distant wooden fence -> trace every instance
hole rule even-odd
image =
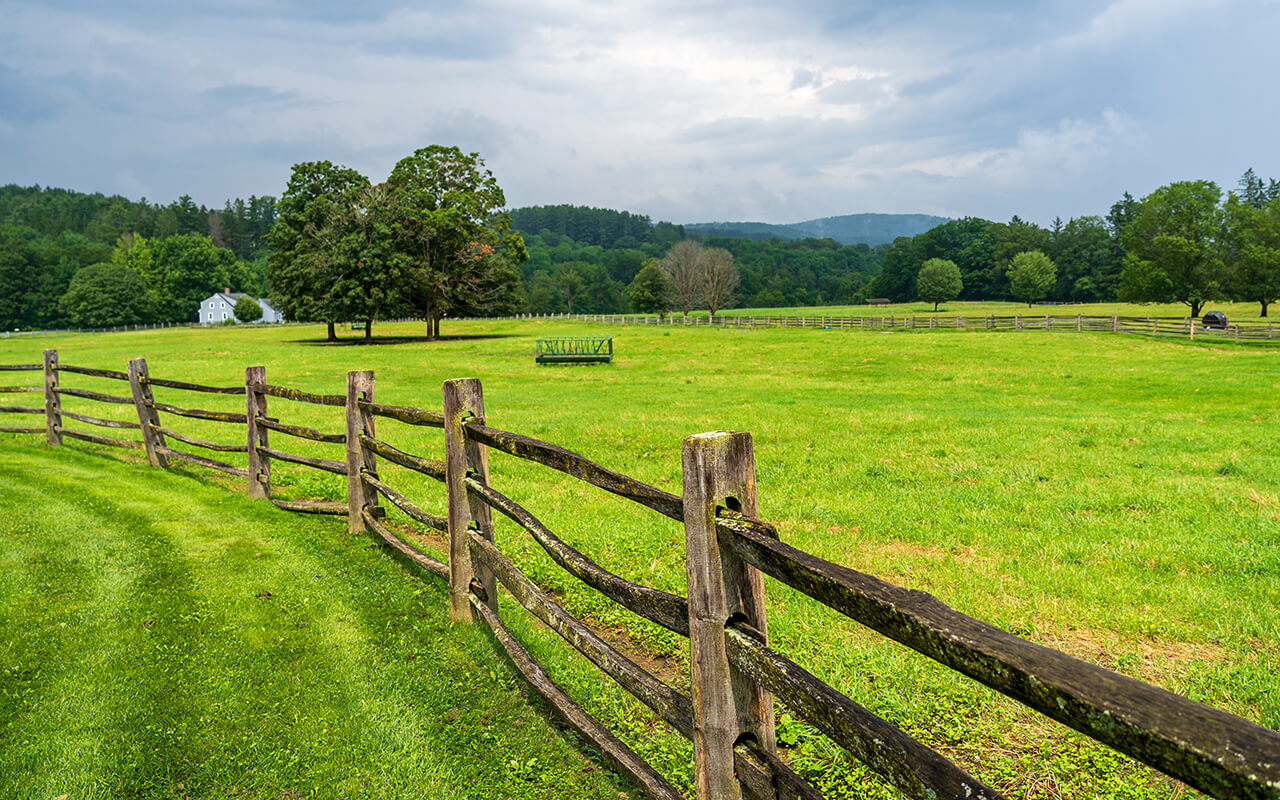
[[[754,453],[748,433],[716,432],[688,437],[683,444],[683,497],[650,486],[553,444],[489,426],[478,379],[445,381],[440,411],[378,403],[373,371],[350,371],[343,394],[316,394],[268,383],[264,367],[249,367],[243,385],[216,387],[150,377],[144,358],[130,361],[126,371],[63,365],[51,349],[40,364],[0,365],[0,370],[43,372],[43,385],[0,387],[0,393],[42,394],[44,406],[0,406],[5,413],[43,416],[43,425],[4,427],[5,432],[43,434],[51,446],[68,438],[140,450],[158,467],[177,459],[248,479],[248,494],[295,512],[346,515],[351,532],[370,532],[419,567],[448,581],[452,618],[483,621],[519,671],[565,720],[652,797],[673,800],[680,795],[664,777],[592,717],[554,683],[498,616],[498,585],[693,744],[698,799],[823,797],[775,754],[774,698],[912,798],[1000,798],[1001,794],[822,681],[769,645],[763,576],[771,576],[868,627],[1174,778],[1217,798],[1280,798],[1280,734],[1238,717],[1022,639],[950,608],[926,593],[904,589],[781,543],[775,527],[757,519]],[[687,598],[625,580],[563,541],[531,512],[491,485],[488,462],[491,451],[542,464],[685,524]],[[639,616],[690,639],[691,686],[688,694],[649,673],[575,618],[509,560],[494,540],[493,510],[525,530],[565,571]],[[271,496],[272,468],[283,462],[347,476],[347,503],[280,500]],[[444,483],[448,515],[429,513],[380,478],[379,458]],[[443,429],[443,460],[403,451],[375,435],[376,419]],[[341,409],[344,431],[327,433],[267,416],[268,397]],[[386,525],[383,498],[423,526],[448,534],[448,559],[443,562],[401,539]],[[153,390],[244,395],[245,413],[186,408],[154,399]],[[242,445],[200,440],[161,424],[166,415],[227,423],[242,432]],[[342,460],[297,455],[268,445],[271,432],[344,447]],[[62,408],[69,398],[133,406],[138,422],[104,419]],[[129,385],[128,396],[64,387],[63,377],[91,375]],[[222,453],[245,453],[244,467],[174,449],[173,442]],[[122,439],[68,426],[67,421],[139,432],[140,438]]]
[[[929,315],[907,315],[845,316],[811,315],[787,316],[721,314],[713,318],[708,316],[650,315],[623,314],[619,315],[568,314],[526,315],[499,318],[511,320],[552,318],[620,325],[659,325],[685,327],[755,328],[800,328],[878,330],[950,329],[959,330],[1044,330],[1122,333],[1157,337],[1236,342],[1247,341],[1280,341],[1280,333],[1270,320],[1231,323],[1225,328],[1205,327],[1201,320],[1190,318],[1024,314],[971,316]]]

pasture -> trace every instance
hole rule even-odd
[[[1031,316],[1051,314],[1057,316],[1106,316],[1117,315],[1122,316],[1182,319],[1190,315],[1190,306],[1178,303],[1157,304],[1111,303],[1089,303],[1029,306],[1025,303],[1010,301],[948,301],[940,305],[936,314],[940,316],[979,316],[983,315],[1010,316],[1016,315]],[[845,305],[775,308],[728,308],[717,313],[733,316],[879,316],[886,315],[927,317],[935,314],[933,304],[925,300],[881,305]],[[1261,308],[1257,302],[1211,302],[1201,311],[1201,315],[1211,310],[1224,312],[1232,322],[1258,322]],[[691,312],[691,315],[705,316],[707,311]]]
[[[194,329],[0,341],[0,363],[38,361],[41,348],[56,347],[64,364],[121,369],[128,358],[146,355],[152,376],[228,386],[243,382],[244,366],[265,365],[269,381],[315,392],[341,393],[347,369],[375,369],[378,401],[437,408],[442,380],[470,375],[483,379],[489,423],[559,444],[666,490],[680,493],[680,441],[687,435],[717,429],[750,431],[755,437],[760,510],[789,544],[938,598],[1002,628],[1277,728],[1280,724],[1280,681],[1270,669],[1280,654],[1280,437],[1275,421],[1280,354],[1267,350],[1207,347],[1088,333],[669,329],[536,321],[445,323],[446,341],[324,346],[322,327]],[[1187,794],[1167,781],[770,581],[770,634],[776,646],[861,703],[952,756],[977,776],[1017,797],[1173,797]],[[628,578],[676,593],[685,590],[681,526],[543,468],[493,455],[491,483],[527,507],[574,546]],[[571,609],[592,619],[656,669],[677,677],[684,668],[684,642],[607,604],[561,572],[516,527],[497,520],[497,543]],[[536,653],[581,702],[669,775],[687,776],[688,747],[533,625]],[[778,729],[790,762],[835,797],[893,797],[812,730],[782,716]],[[615,335],[615,362],[607,367],[537,367],[533,340],[548,335]],[[272,479],[286,495],[342,499],[344,480],[277,463]],[[341,411],[271,399],[272,415],[331,432],[341,428]],[[439,433],[379,421],[379,435],[405,450],[440,457]],[[431,511],[444,511],[441,486],[388,466],[383,478]],[[266,541],[298,519],[266,507],[254,510],[255,535]],[[244,429],[191,420],[164,423],[202,438],[229,440]],[[69,454],[112,480],[135,456],[115,450],[109,460]],[[243,411],[243,398],[191,399],[157,389],[164,402]],[[0,449],[12,465],[43,446],[34,438],[3,437]],[[64,547],[98,547],[92,525],[64,532]],[[378,337],[422,335],[421,325],[378,325]],[[107,381],[68,375],[63,385],[118,392]],[[69,398],[67,408],[100,415],[104,407]],[[296,445],[295,452],[339,457],[324,445]],[[151,469],[146,491],[164,493],[166,480]],[[88,469],[76,469],[73,480],[93,483]],[[63,463],[42,453],[39,464]]]

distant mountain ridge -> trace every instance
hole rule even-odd
[[[687,223],[682,226],[687,234],[706,237],[717,236],[761,240],[775,237],[788,240],[811,238],[828,238],[845,245],[865,243],[871,246],[888,243],[901,236],[915,236],[950,220],[946,217],[918,214],[860,213],[822,218],[782,225],[756,222],[725,222]]]

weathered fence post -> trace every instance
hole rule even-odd
[[[450,587],[450,615],[454,621],[469,621],[473,618],[469,600],[472,579],[478,580],[484,588],[489,607],[497,612],[496,580],[491,572],[473,560],[468,540],[471,527],[490,542],[494,538],[490,508],[483,500],[471,497],[466,488],[465,479],[470,471],[482,483],[488,483],[487,449],[466,438],[463,423],[469,419],[484,421],[484,407],[481,381],[475,378],[447,380],[443,386],[443,410],[445,419],[446,483],[448,515]]]
[[[159,425],[159,416],[153,405],[153,396],[148,379],[149,375],[145,358],[137,358],[128,362],[128,375],[131,392],[141,430],[142,440],[149,464],[153,466],[164,467],[168,466],[167,456],[163,452],[166,442],[162,434],[153,427]]]
[[[51,446],[62,445],[60,405],[56,391],[58,386],[57,377],[58,356],[56,348],[43,351],[43,363],[46,427],[46,443]]]
[[[1119,332],[1118,315],[1112,315],[1112,332],[1115,333]]]
[[[247,424],[248,486],[248,497],[252,499],[270,499],[270,457],[260,452],[258,447],[268,447],[268,429],[259,425],[258,420],[267,416],[267,395],[255,387],[266,383],[265,366],[246,367],[245,376],[246,416]]]
[[[1083,330],[1082,323],[1082,314],[1077,314],[1077,324],[1076,328],[1077,332],[1081,332]]]
[[[683,447],[683,476],[687,582],[689,609],[696,785],[698,800],[735,800],[742,795],[735,776],[733,747],[745,736],[753,737],[761,748],[771,752],[775,749],[773,696],[728,662],[725,630],[731,618],[743,620],[767,637],[763,574],[719,544],[715,525],[718,505],[751,517],[757,517],[755,469],[751,435],[743,432],[716,432],[686,437]]]
[[[375,436],[374,415],[359,407],[359,401],[373,402],[374,398],[375,380],[374,372],[369,370],[348,371],[346,401],[346,442],[348,514],[348,529],[351,534],[364,532],[365,527],[361,512],[367,507],[375,514],[381,513],[377,491],[363,481],[360,474],[365,470],[376,475],[376,455],[362,445],[361,434],[371,438]]]

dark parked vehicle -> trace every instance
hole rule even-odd
[[[1225,314],[1221,312],[1213,311],[1205,314],[1202,319],[1202,323],[1205,328],[1227,329],[1228,325],[1228,320]]]

